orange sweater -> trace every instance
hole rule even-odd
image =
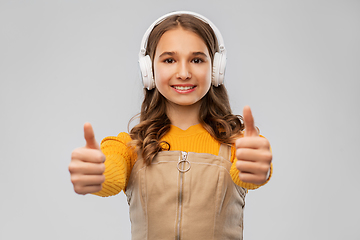
[[[93,194],[104,197],[118,194],[121,190],[125,190],[133,166],[136,160],[136,155],[134,152],[127,144],[131,139],[128,133],[121,133],[116,137],[107,137],[102,140],[101,145],[101,151],[105,154],[106,158],[105,164],[106,168],[104,175],[106,180],[103,184],[102,190]],[[176,150],[189,152],[206,153],[218,155],[220,143],[213,138],[199,123],[185,130],[179,128],[174,126],[171,126],[170,130],[162,139],[170,144],[170,150]],[[270,171],[270,175],[268,179],[264,184],[260,185],[242,182],[239,178],[239,172],[236,167],[235,164],[237,160],[235,156],[235,148],[232,146],[231,162],[233,163],[230,170],[230,174],[235,184],[247,189],[255,189],[267,183],[272,175],[272,166]]]

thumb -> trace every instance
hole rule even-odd
[[[258,136],[258,131],[255,126],[254,123],[254,119],[252,114],[251,109],[249,106],[245,106],[243,110],[243,119],[245,126],[245,137],[249,137]]]
[[[94,132],[91,124],[89,123],[85,123],[84,126],[84,137],[86,141],[86,146],[87,148],[96,149],[100,149],[99,144],[96,142]]]

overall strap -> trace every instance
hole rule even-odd
[[[231,156],[231,147],[225,144],[221,144],[220,147],[219,151],[218,156],[223,157],[225,159],[230,161],[231,159],[230,160]]]

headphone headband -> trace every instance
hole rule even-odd
[[[221,34],[217,27],[213,24],[210,20],[203,16],[194,12],[186,11],[176,11],[164,15],[152,23],[146,31],[142,39],[140,47],[139,57],[145,56],[146,50],[147,41],[150,34],[152,30],[155,26],[163,21],[167,18],[171,16],[184,14],[191,15],[197,18],[210,25],[210,26],[213,30],[217,38],[219,46],[219,53],[226,53],[226,51],[223,39]]]

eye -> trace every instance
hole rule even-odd
[[[194,63],[198,64],[203,62],[203,60],[199,58],[195,58],[191,61]]]
[[[168,58],[163,61],[166,63],[174,63],[175,62],[174,59],[170,58]]]

